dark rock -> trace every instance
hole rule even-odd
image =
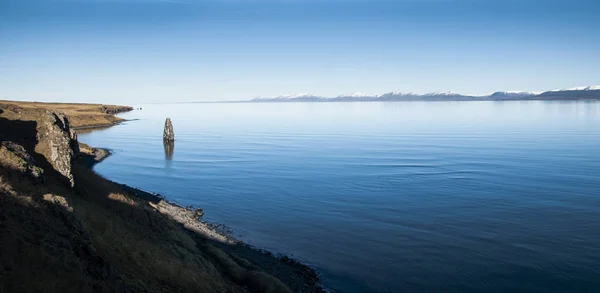
[[[133,109],[133,107],[125,106],[104,106],[104,105],[100,107],[100,111],[106,114],[110,114],[112,115],[124,112],[132,111]]]
[[[0,145],[0,164],[4,166],[20,172],[26,175],[31,177],[37,181],[42,182],[44,181],[43,173],[43,169],[37,166],[35,159],[27,152],[23,146],[13,142],[9,141],[3,141]]]
[[[163,136],[163,140],[166,141],[174,141],[174,133],[172,124],[170,118],[166,118]]]
[[[78,155],[80,151],[77,134],[74,129],[71,128],[69,131],[69,135],[71,140],[70,145],[71,143],[71,149],[72,147],[75,156],[77,156]]]
[[[109,154],[110,155],[109,151],[99,148],[92,148],[92,154],[97,162],[99,162],[106,158]]]

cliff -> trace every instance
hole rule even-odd
[[[319,292],[318,278],[313,270],[286,257],[277,257],[221,235],[199,220],[202,215],[201,210],[191,210],[172,204],[157,196],[106,180],[93,172],[89,166],[105,156],[106,152],[78,143],[69,116],[42,108],[17,107],[0,107],[0,292],[277,292]]]

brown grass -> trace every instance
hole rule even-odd
[[[124,120],[123,119],[102,111],[103,109],[114,110],[125,110],[126,107],[113,105],[90,104],[68,103],[51,103],[31,102],[9,101],[0,101],[0,108],[13,107],[18,107],[26,109],[37,109],[50,110],[63,113],[67,116],[72,127],[77,128],[87,128],[109,126],[116,124]]]
[[[109,199],[123,203],[131,206],[135,206],[136,204],[136,202],[132,199],[129,197],[119,193],[110,193],[108,196]]]

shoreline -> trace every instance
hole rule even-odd
[[[0,102],[0,205],[3,211],[0,227],[0,259],[4,265],[0,267],[0,291],[38,292],[45,290],[51,292],[234,292],[244,293],[281,292],[325,292],[314,269],[282,254],[274,254],[236,239],[218,224],[202,222],[203,211],[195,207],[185,207],[169,201],[161,195],[111,181],[94,172],[93,167],[111,155],[111,150],[93,147],[78,141],[74,127],[121,120],[113,114],[106,114],[107,106],[84,104],[50,104],[14,102]],[[129,109],[121,105],[109,109]]]
[[[118,120],[114,122],[110,123],[97,124],[81,126],[77,127],[72,127],[73,130],[78,131],[85,130],[89,131],[108,128],[115,126],[128,122],[133,121],[139,120],[137,119],[121,119],[123,120]]]
[[[186,207],[170,201],[165,197],[159,194],[133,187],[125,184],[106,179],[118,185],[132,195],[141,200],[147,201],[148,205],[153,208],[158,212],[169,217],[184,226],[187,230],[192,230],[206,237],[227,243],[241,243],[241,241],[230,236],[218,232],[210,227],[209,223],[201,221],[203,213],[202,208],[192,207]],[[113,153],[108,149],[92,147],[84,143],[79,142],[82,147],[84,156],[81,158],[85,166],[94,172],[93,167],[103,161]]]
[[[281,280],[286,284],[295,284],[296,288],[303,287],[309,290],[300,292],[331,292],[321,285],[319,275],[315,269],[285,254],[277,254],[251,245],[230,235],[230,233],[218,231],[218,227],[223,224],[203,222],[201,218],[205,214],[201,208],[192,206],[186,207],[170,201],[162,195],[110,180],[105,179],[119,186],[130,195],[147,203],[147,205],[160,214],[182,225],[192,237],[202,237],[208,239],[225,251],[232,251],[256,263],[272,268],[280,267],[281,274],[289,276],[287,281]],[[113,153],[108,149],[93,147],[81,142],[78,143],[92,152],[82,152],[84,165],[92,172],[96,173],[92,167],[102,162]],[[282,265],[289,268],[281,268]]]

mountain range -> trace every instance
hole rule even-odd
[[[391,92],[383,94],[371,94],[357,93],[340,95],[336,97],[327,97],[310,94],[305,94],[287,95],[269,98],[259,97],[252,99],[251,102],[342,102],[365,101],[497,101],[520,100],[600,100],[600,85],[598,86],[590,86],[540,92],[517,92],[501,91],[486,95],[468,95],[452,92],[438,92],[422,94],[399,92]]]

